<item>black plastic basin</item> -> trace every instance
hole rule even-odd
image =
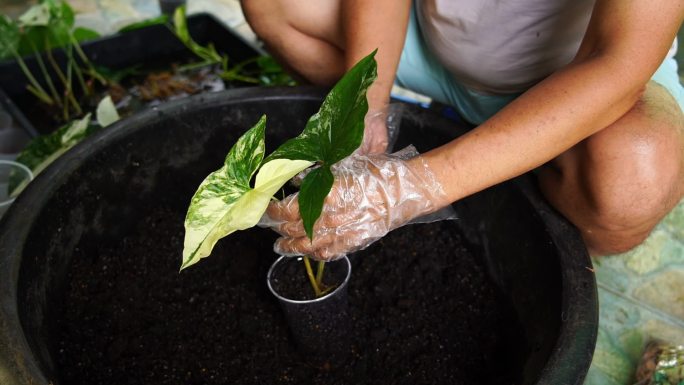
[[[161,201],[172,201],[182,211],[199,182],[220,164],[230,145],[264,113],[268,115],[268,132],[296,134],[321,103],[324,91],[308,88],[250,88],[196,96],[147,110],[117,123],[89,138],[60,158],[33,181],[6,214],[0,225],[0,384],[57,384],[59,370],[54,359],[53,314],[73,262],[74,249],[89,247],[95,253],[99,245],[119,239],[138,221],[137,214]],[[462,200],[454,205],[459,218],[457,222],[468,242],[485,261],[492,279],[510,301],[522,326],[528,348],[518,358],[521,384],[581,384],[590,365],[597,332],[597,293],[590,260],[577,230],[545,203],[538,192],[532,175],[525,175]],[[463,133],[450,121],[433,112],[411,105],[401,105],[401,131],[395,149],[413,143],[422,153]],[[266,138],[271,149],[277,142]]]

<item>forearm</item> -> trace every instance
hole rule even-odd
[[[684,6],[680,0],[661,0],[650,2],[626,2],[619,0],[597,0],[587,32],[575,60],[522,95],[482,125],[464,136],[426,154],[425,159],[443,186],[449,201],[454,201],[526,172],[551,160],[581,141],[610,125],[629,111],[638,100],[646,84],[665,56],[684,19]]]
[[[425,160],[444,188],[448,201],[452,202],[533,169],[547,162],[589,136],[608,126],[628,111],[638,99],[645,80],[630,74],[628,68],[620,67],[619,62],[609,58],[593,58],[571,65],[551,76],[521,96],[482,125],[465,135],[424,155]]]
[[[376,60],[378,64],[378,75],[377,79],[368,91],[369,105],[371,109],[380,108],[389,101],[390,94],[397,69],[405,37],[411,2],[407,0],[347,0],[342,2],[343,25],[345,37],[345,52],[346,68],[350,68],[359,60],[377,48]]]

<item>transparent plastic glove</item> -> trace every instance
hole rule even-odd
[[[280,201],[271,203],[259,225],[272,228],[283,236],[273,245],[275,252],[282,255],[308,255],[321,260],[334,260],[346,254],[363,249],[389,232],[423,215],[435,212],[449,203],[441,186],[412,146],[395,154],[379,154],[365,155],[356,153],[333,166],[335,182],[324,203],[323,210],[313,229],[313,242],[306,236],[299,213],[296,193]]]
[[[356,152],[362,154],[384,153],[388,150],[391,150],[398,137],[402,111],[401,104],[396,103],[392,103],[381,110],[371,111],[366,115],[365,119],[364,140],[362,144]],[[296,175],[291,181],[292,186],[299,187],[304,179],[315,167],[304,170]],[[418,153],[414,151],[414,156]]]
[[[370,154],[383,153],[387,151],[389,141],[388,136],[387,117],[388,119],[388,109],[387,106],[376,110],[369,110],[364,120],[365,125],[363,142],[358,151],[363,154]]]

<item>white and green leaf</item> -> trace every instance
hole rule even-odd
[[[250,188],[250,180],[263,161],[265,146],[265,115],[257,124],[240,138],[230,151],[222,167],[205,178],[193,197],[185,219],[185,236],[182,269],[187,267],[210,255],[217,241],[235,231],[247,229],[256,225],[266,209],[273,195],[293,176],[310,166],[313,163],[307,161],[283,159],[269,162],[263,165],[256,176],[254,188]]]
[[[116,108],[110,96],[108,95],[101,100],[97,107],[96,112],[96,118],[98,123],[103,127],[105,127],[119,120],[120,117]]]
[[[366,92],[377,76],[377,65],[374,58],[376,50],[361,60],[342,77],[327,95],[318,112],[311,117],[300,135],[287,141],[272,153],[267,160],[278,158],[305,159],[319,162],[321,166],[318,170],[307,175],[302,184],[302,189],[298,197],[300,212],[305,230],[309,238],[313,238],[313,228],[322,211],[324,200],[331,188],[333,179],[329,169],[332,165],[353,153],[362,144],[364,128],[364,119],[368,109]]]
[[[48,3],[41,3],[31,7],[23,14],[18,19],[21,26],[27,27],[32,26],[47,26],[50,22],[50,9]]]
[[[202,183],[193,197],[185,221],[186,232],[181,270],[208,256],[218,240],[234,232],[255,226],[261,218],[274,194],[292,177],[316,163],[322,166],[304,178],[298,201],[307,236],[311,239],[313,225],[321,212],[324,200],[334,181],[330,166],[353,152],[361,143],[363,137],[364,119],[367,110],[366,91],[376,77],[376,65],[373,52],[354,66],[335,86],[326,98],[318,113],[311,117],[304,130],[299,136],[287,141],[264,161],[264,146],[265,116],[233,146],[222,168],[210,174]],[[182,11],[175,13],[177,33],[188,44]],[[263,161],[265,162],[257,174],[254,187],[250,188],[250,180]]]

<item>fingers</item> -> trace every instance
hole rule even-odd
[[[364,136],[360,151],[363,154],[383,153],[386,151],[388,144],[388,131],[386,123],[386,119],[387,115],[385,111],[381,111],[373,113],[369,112],[365,119],[365,123]]]
[[[338,243],[340,237],[334,233],[330,233],[316,237],[312,241],[306,236],[295,238],[279,238],[274,245],[274,251],[279,254],[289,256],[306,255],[312,257],[317,260],[330,261],[338,259],[345,255],[347,251],[343,244]]]
[[[279,201],[271,202],[267,208],[266,213],[274,222],[288,222],[300,220],[299,209],[297,198],[298,194],[292,194]]]

